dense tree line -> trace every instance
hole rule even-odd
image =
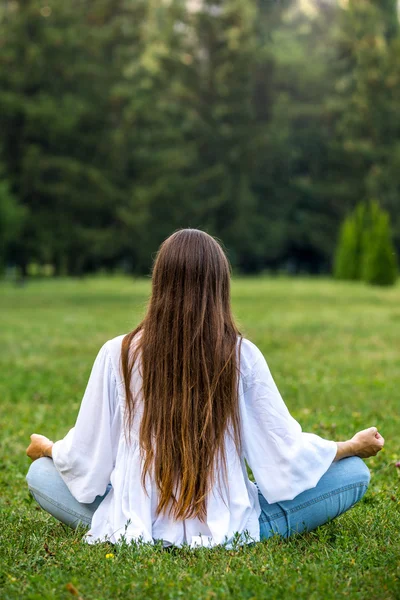
[[[177,227],[199,227],[223,239],[235,268],[249,273],[271,268],[326,273],[331,267],[340,223],[357,203],[376,201],[392,216],[396,246],[400,248],[400,77],[398,69],[400,42],[396,0],[320,0],[306,3],[289,0],[220,0],[191,2],[177,0],[70,0],[66,4],[45,0],[0,1],[0,259],[25,271],[29,263],[53,264],[57,273],[78,274],[104,267],[145,273],[160,242]]]

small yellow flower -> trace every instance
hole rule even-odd
[[[114,558],[114,554],[113,553],[110,553],[106,554],[105,558],[107,559],[111,559]]]

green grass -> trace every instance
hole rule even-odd
[[[399,359],[400,287],[380,290],[357,284],[341,284],[326,280],[242,279],[233,282],[233,308],[244,334],[262,349],[288,407],[305,429],[331,439],[344,440],[360,429],[375,424],[387,439],[385,450],[367,463],[372,471],[372,482],[364,500],[352,510],[317,531],[288,540],[274,539],[235,551],[209,550],[164,552],[160,547],[88,546],[81,542],[81,532],[69,531],[37,507],[28,494],[24,476],[30,463],[25,454],[31,432],[43,433],[53,439],[63,437],[74,421],[94,358],[103,342],[134,327],[143,313],[149,291],[149,280],[94,278],[80,281],[70,280],[33,282],[20,289],[4,283],[0,287],[0,447],[0,521],[0,598],[36,599],[73,598],[66,584],[73,584],[83,599],[148,598],[328,599],[341,597],[387,599],[400,598],[400,499],[398,470],[393,464],[400,459],[400,363]]]

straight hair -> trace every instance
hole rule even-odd
[[[145,482],[148,474],[154,478],[158,491],[157,514],[165,513],[177,520],[197,518],[204,522],[207,512],[207,497],[217,478],[226,481],[225,435],[232,435],[238,453],[241,442],[238,397],[238,382],[241,336],[234,322],[230,300],[230,264],[220,244],[211,235],[196,229],[184,229],[176,232],[163,242],[157,254],[152,271],[152,292],[146,315],[138,327],[124,337],[121,356],[127,407],[126,429],[130,432],[133,424],[138,397],[134,398],[131,389],[131,379],[134,366],[140,364],[141,376],[141,398],[143,409],[139,430],[139,442],[142,458],[142,484],[146,489]]]

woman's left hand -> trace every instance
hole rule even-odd
[[[51,458],[52,454],[52,450],[53,442],[46,437],[42,435],[38,434],[33,434],[30,436],[31,442],[26,451],[27,456],[31,458],[33,461],[46,456]]]

